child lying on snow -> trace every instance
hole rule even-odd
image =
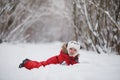
[[[78,61],[79,59],[78,60],[79,54],[79,52],[78,54],[80,47],[80,46],[79,42],[73,41],[69,41],[68,43],[64,44],[63,45],[59,55],[54,56],[50,58],[45,61],[40,61],[42,62],[35,61],[28,59],[23,60],[23,62],[19,65],[19,69],[20,68],[26,67],[25,68],[30,70],[34,68],[38,68],[42,66],[45,66],[51,64],[63,64],[70,65],[71,64],[72,65],[80,62]]]

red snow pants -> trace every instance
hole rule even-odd
[[[24,67],[30,70],[34,68],[39,68],[41,66],[45,66],[51,64],[59,64],[59,62],[57,56],[54,56],[48,59],[49,60],[39,62],[37,61],[28,60],[24,65]]]

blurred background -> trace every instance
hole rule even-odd
[[[0,0],[0,43],[4,42],[13,43],[42,43],[59,41],[62,42],[66,42],[71,40],[75,40],[80,42],[83,49],[96,51],[99,54],[103,52],[106,53],[110,53],[115,52],[120,55],[120,0]]]

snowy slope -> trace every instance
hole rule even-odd
[[[27,58],[38,61],[45,60],[51,56],[59,54],[59,51],[61,48],[62,43],[56,42],[54,43],[36,44],[8,44],[6,43],[0,44],[0,80],[120,80],[120,56],[111,54],[107,55],[99,55],[93,52],[82,50],[80,50],[80,64],[72,65],[74,66],[57,65],[49,65],[45,67],[41,67],[38,69],[28,70],[24,68],[23,69],[19,69],[18,66],[21,61],[25,58]]]

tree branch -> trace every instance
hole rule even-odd
[[[98,9],[107,15],[110,20],[114,23],[115,27],[119,29],[120,31],[120,25],[118,25],[114,19],[110,16],[109,12],[101,8],[97,5],[91,1],[88,2],[90,3]]]

